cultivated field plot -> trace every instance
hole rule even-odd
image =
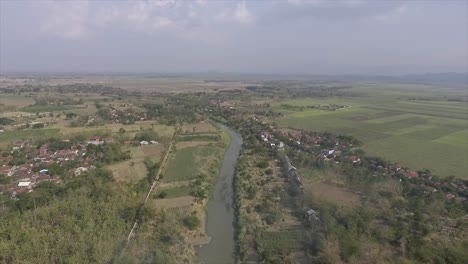
[[[335,204],[338,206],[353,208],[360,205],[360,199],[359,195],[352,192],[343,188],[339,187],[327,182],[316,182],[312,183],[308,183],[304,185],[304,191],[306,198],[311,199],[317,201],[322,201]]]
[[[334,111],[328,111],[309,109],[288,113],[283,117],[276,120],[280,126],[317,131],[329,131],[335,133],[352,135],[363,142],[363,149],[369,154],[383,157],[416,169],[428,169],[441,176],[454,175],[460,177],[468,178],[468,138],[468,104],[461,102],[439,101],[413,101],[379,97],[375,98],[358,98],[311,100],[304,99],[287,101],[286,103],[294,105],[311,105],[319,102],[351,105],[351,108]]]
[[[164,182],[167,183],[192,180],[201,173],[208,175],[213,175],[218,173],[217,170],[220,165],[220,161],[225,149],[229,143],[229,137],[224,133],[212,133],[208,134],[205,133],[201,134],[179,135],[177,138],[178,141],[176,145],[174,153],[172,153],[164,172]]]
[[[303,230],[291,230],[289,231],[279,231],[275,232],[267,231],[261,232],[258,243],[260,243],[266,251],[274,253],[277,252],[286,252],[291,253],[303,249],[303,240],[305,239]]]
[[[87,127],[70,127],[58,125],[55,125],[54,128],[60,129],[60,133],[64,135],[65,136],[76,136],[78,135],[83,137],[102,136],[110,136],[112,131],[108,129],[103,126]]]
[[[190,196],[191,194],[192,188],[188,185],[178,185],[180,186],[176,186],[167,188],[158,188],[156,193],[156,197],[159,198],[165,198],[165,199],[169,198],[173,198],[185,196]]]
[[[215,133],[217,132],[217,128],[207,122],[199,122],[201,123],[190,124],[186,124],[182,126],[181,130],[183,134],[200,133]]]
[[[201,146],[210,144],[213,142],[205,141],[184,141],[176,143],[176,148],[180,150],[181,149],[193,147],[197,146]]]
[[[151,201],[151,206],[155,209],[170,209],[175,211],[179,210],[184,212],[190,209],[191,207],[194,203],[194,198],[190,196],[185,196],[181,197],[166,199],[160,199],[148,200]]]
[[[21,109],[22,111],[35,113],[48,112],[62,111],[73,110],[77,110],[84,109],[84,107],[73,106],[61,105],[35,105],[31,106],[25,107]]]
[[[8,95],[2,94],[0,97],[0,105],[9,106],[13,106],[17,108],[25,107],[31,105],[35,103],[34,99],[32,97],[28,97],[17,95]]]
[[[200,173],[200,169],[202,165],[201,160],[207,157],[211,154],[209,150],[210,146],[196,146],[194,147],[188,147],[177,150],[173,155],[169,161],[164,173],[164,182],[168,182],[183,181],[190,180],[194,178]]]
[[[147,173],[147,169],[144,163],[144,159],[149,159],[155,162],[160,162],[161,157],[164,150],[164,146],[160,145],[146,145],[142,146],[129,148],[131,152],[131,159],[108,166],[108,169],[112,171],[114,177],[117,181],[128,182],[135,181],[146,177]]]
[[[47,139],[58,136],[60,131],[59,129],[26,129],[28,130],[11,131],[7,131],[0,133],[0,147],[5,147],[17,140],[30,140],[33,142],[37,140]]]
[[[154,121],[141,121],[136,124],[130,125],[113,124],[105,125],[105,127],[109,129],[113,132],[118,132],[120,128],[124,128],[126,132],[126,133],[134,135],[135,133],[139,132],[143,129],[151,129],[158,133],[159,136],[164,137],[170,137],[174,134],[175,130],[174,126],[169,126],[158,124]]]
[[[127,161],[117,163],[109,166],[108,169],[112,171],[114,177],[117,181],[126,182],[130,182],[138,180],[143,178],[146,176],[147,172],[146,166],[144,164],[141,160],[136,160],[132,159]]]

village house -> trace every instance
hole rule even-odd
[[[11,167],[7,165],[4,165],[0,166],[0,174],[3,175],[8,175],[11,169]]]
[[[314,209],[308,209],[310,210],[306,211],[306,215],[308,220],[311,221],[313,220],[311,219],[314,219],[318,221],[319,221],[318,214]]]
[[[74,175],[76,176],[80,176],[83,172],[87,172],[88,170],[88,168],[86,167],[79,167],[74,170]]]
[[[356,156],[350,156],[348,159],[353,163],[355,163],[360,162],[360,158]]]
[[[12,149],[13,151],[21,149],[26,145],[26,142],[25,142],[21,140],[17,140],[12,146]]]

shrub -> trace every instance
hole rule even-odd
[[[193,215],[188,216],[183,219],[183,224],[188,228],[191,230],[193,230],[199,227],[201,223],[197,216],[195,214],[191,214]]]

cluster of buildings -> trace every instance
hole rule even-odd
[[[99,145],[105,142],[99,138],[95,137],[86,142],[80,143],[72,143],[67,140],[61,141],[67,146],[63,149],[51,149],[51,143],[45,143],[38,148],[25,141],[20,140],[13,143],[11,150],[0,152],[0,174],[3,184],[0,181],[0,193],[7,193],[14,197],[19,194],[33,191],[34,187],[43,182],[61,183],[61,179],[57,172],[63,170],[64,174],[78,176],[90,169],[94,169],[93,163],[95,158],[87,155],[86,149],[88,144]],[[19,161],[14,157],[18,153],[22,153],[23,158]]]
[[[290,147],[298,151],[302,151],[313,154],[316,160],[320,160],[338,163],[343,161],[347,161],[357,165],[362,163],[361,158],[350,150],[356,145],[349,139],[331,136],[329,137],[323,134],[317,133],[306,133],[298,131],[287,131],[275,130],[269,125],[257,118],[252,118],[251,121],[255,121],[261,128],[258,135],[258,139],[273,150],[283,150],[286,144]],[[468,196],[468,188],[463,182],[449,183],[442,180],[438,181],[434,180],[430,171],[416,171],[402,166],[397,163],[377,162],[371,159],[369,159],[366,166],[371,166],[375,171],[387,176],[397,177],[401,181],[404,179],[413,179],[412,187],[426,194],[439,192],[443,192],[447,200],[466,201]],[[301,178],[297,173],[289,158],[287,158],[289,175],[301,185]]]
[[[115,107],[110,107],[109,110],[108,117],[112,122],[117,123],[126,123],[138,121],[143,121],[148,119],[147,113],[145,112],[138,112],[131,110],[127,108],[122,110],[114,108]]]

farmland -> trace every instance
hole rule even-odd
[[[77,109],[77,107],[68,106],[56,105],[55,105],[32,105],[34,106],[29,106],[21,109],[26,112],[38,113],[43,112],[63,111],[72,110]]]
[[[52,128],[50,129],[42,129],[38,130],[36,129],[32,129],[17,131],[6,131],[2,133],[0,133],[0,147],[5,147],[12,143],[16,140],[30,140],[34,141],[58,136],[60,131],[59,129]]]
[[[228,183],[222,182],[221,193],[214,188],[226,148],[229,144],[229,135],[209,121],[217,120],[240,132],[243,138],[242,151],[236,166],[234,208],[239,260],[270,263],[310,263],[310,258],[327,259],[327,254],[337,260],[362,262],[368,249],[412,259],[420,256],[399,253],[399,246],[393,244],[401,238],[394,230],[403,230],[405,239],[412,240],[414,232],[420,238],[442,241],[449,237],[461,238],[465,234],[463,228],[445,222],[460,223],[464,185],[451,177],[430,179],[432,174],[415,170],[429,168],[439,176],[460,175],[467,169],[465,162],[468,144],[466,103],[449,100],[464,95],[458,90],[440,91],[433,87],[420,85],[352,83],[345,89],[346,95],[330,95],[329,90],[339,93],[341,84],[310,84],[311,92],[301,88],[301,82],[289,81],[287,87],[275,86],[264,88],[264,93],[249,89],[229,92],[190,94],[177,93],[142,96],[137,93],[130,95],[122,91],[118,94],[78,94],[73,100],[80,99],[86,107],[51,103],[31,105],[40,93],[9,95],[13,100],[2,100],[4,132],[0,134],[0,145],[8,149],[16,139],[23,139],[33,144],[52,137],[74,142],[79,141],[102,140],[113,146],[118,153],[125,154],[125,158],[109,157],[109,162],[97,163],[95,168],[108,170],[102,179],[115,191],[110,198],[93,184],[99,179],[90,178],[81,183],[98,196],[91,198],[113,201],[120,206],[118,212],[108,212],[109,217],[124,220],[115,242],[125,242],[132,223],[138,224],[127,245],[118,255],[150,262],[154,260],[165,263],[197,263],[196,247],[216,240],[210,232],[208,200],[220,193],[224,195]],[[297,171],[296,179],[286,166],[284,155],[288,156]],[[422,210],[431,223],[412,217],[415,210]],[[63,178],[64,185],[85,178],[76,176]],[[76,200],[77,208],[90,199],[85,192],[80,200]],[[400,225],[401,219],[406,223],[420,222],[420,226]],[[135,89],[149,91],[151,87],[143,84]],[[435,230],[421,236],[427,225]],[[120,251],[120,246],[112,245],[107,251]],[[430,249],[436,254],[450,248],[448,244],[437,251]],[[374,263],[382,263],[378,254],[372,257]],[[31,128],[36,123],[44,123],[44,128]],[[338,134],[351,135],[361,142],[349,137],[339,137]],[[162,155],[167,153],[167,163],[162,163]],[[324,155],[332,147],[336,154]],[[411,167],[398,172],[399,165]],[[148,203],[142,204],[149,190]],[[83,89],[102,88],[87,85]],[[102,148],[90,146],[88,151]],[[35,190],[31,195],[43,195]],[[379,156],[391,161],[384,163]],[[75,170],[66,170],[71,176]],[[311,208],[317,214],[309,215]],[[416,245],[407,245],[415,251]],[[50,99],[56,100],[58,93]],[[31,224],[35,216],[31,213]],[[86,216],[92,218],[100,214]]]
[[[154,162],[159,162],[161,158],[164,147],[161,145],[148,145],[146,146],[132,147],[128,149],[131,153],[131,159],[114,164],[109,166],[108,169],[111,170],[116,180],[126,182],[139,180],[145,177],[147,173],[147,169],[144,163],[144,159],[149,159]]]
[[[287,111],[284,116],[275,120],[280,126],[310,130],[331,132],[351,135],[363,142],[363,149],[371,155],[380,156],[396,161],[403,165],[419,169],[427,168],[442,176],[453,175],[466,178],[468,153],[467,141],[468,107],[467,103],[447,101],[427,101],[409,100],[403,99],[419,91],[414,89],[393,91],[381,90],[366,90],[356,88],[356,93],[366,91],[368,92],[367,96],[361,96],[345,98],[304,99],[281,102],[277,102],[274,108],[279,112],[282,104],[305,106],[316,104],[344,104],[352,107],[335,111],[327,111],[307,108],[296,111]],[[460,92],[453,92],[454,97]]]
[[[34,104],[34,100],[30,97],[21,96],[13,95],[2,95],[0,98],[0,110],[9,110],[9,111],[13,110],[33,104]]]
[[[226,141],[227,136],[223,133],[216,130],[216,128],[208,124],[197,124],[193,125],[186,125],[182,131],[187,131],[187,127],[191,131],[199,131],[199,133],[190,133],[186,132],[178,137],[179,142],[176,145],[176,151],[172,154],[167,167],[163,173],[164,175],[164,183],[172,182],[192,180],[201,173],[206,174],[213,174],[213,164],[216,164],[220,162],[220,155],[225,147],[227,146]]]
[[[198,174],[202,173],[206,173],[209,168],[210,167],[206,167],[215,159],[220,159],[217,156],[219,147],[215,145],[207,145],[203,142],[197,146],[178,148],[169,161],[168,167],[164,173],[164,182],[173,182],[191,180],[195,178]]]
[[[315,183],[306,184],[304,188],[305,189],[305,193],[312,196],[312,198],[322,202],[326,202],[334,204],[339,206],[350,207],[356,207],[360,205],[360,199],[358,195],[328,182],[313,182]]]

